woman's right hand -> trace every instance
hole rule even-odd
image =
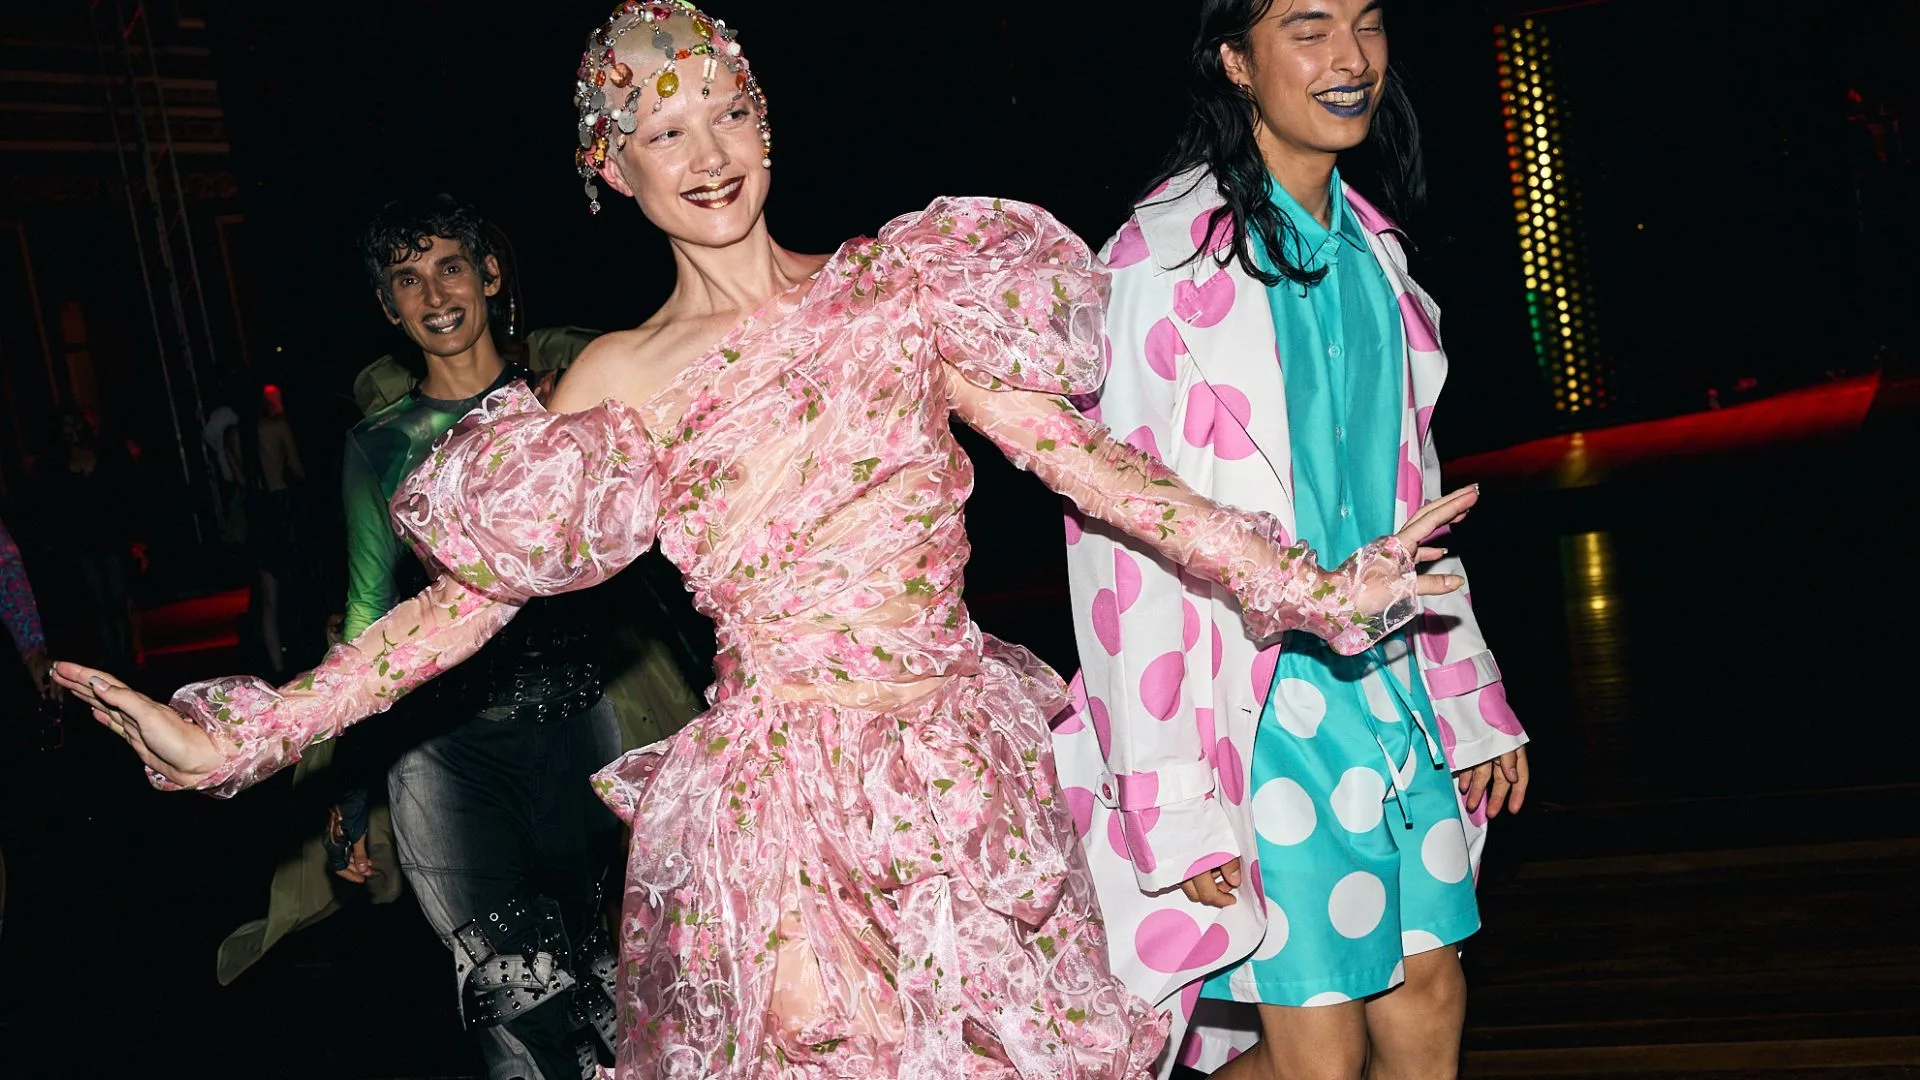
[[[171,782],[185,788],[196,788],[227,760],[206,731],[171,709],[129,688],[107,673],[65,661],[54,664],[54,680],[90,706],[94,718],[126,740],[147,767]]]
[[[1395,536],[1412,555],[1416,565],[1428,564],[1446,554],[1446,549],[1426,546],[1426,542],[1438,531],[1464,519],[1480,497],[1478,484],[1453,492],[1425,506]],[[1419,574],[1415,591],[1420,595],[1438,595],[1454,592],[1466,583],[1459,575],[1433,574]]]

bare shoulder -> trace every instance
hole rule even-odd
[[[650,392],[644,357],[647,343],[656,335],[652,327],[643,327],[607,333],[588,343],[562,377],[549,406],[555,412],[569,412],[592,407],[610,398],[631,402],[641,400]]]

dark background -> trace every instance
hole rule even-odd
[[[1628,485],[1500,496],[1469,527],[1481,613],[1538,747],[1543,802],[1493,849],[1469,1045],[1594,1038],[1724,1014],[1745,1033],[1910,1034],[1920,1012],[1911,924],[1913,764],[1899,753],[1914,715],[1885,671],[1886,565],[1877,553],[1902,506],[1892,455],[1784,445],[1711,471],[1652,463]],[[1609,0],[1543,12],[1596,314],[1620,398],[1587,426],[1684,413],[1867,371],[1912,375],[1914,177],[1902,119],[1916,115],[1920,5],[1898,0],[1819,5],[1772,0]],[[531,5],[425,0],[296,5],[156,0],[150,7],[168,71],[201,80],[170,91],[210,304],[216,358],[202,374],[232,387],[281,384],[309,458],[311,504],[325,523],[352,374],[402,341],[379,316],[350,247],[354,230],[382,200],[411,191],[450,190],[476,202],[513,237],[532,325],[632,326],[670,287],[664,243],[627,203],[590,218],[573,169],[572,69],[601,0]],[[234,803],[153,794],[112,740],[76,720],[60,753],[0,753],[0,825],[14,878],[0,965],[0,1077],[85,1075],[371,1077],[462,1075],[473,1066],[454,1019],[443,952],[414,911],[355,909],[290,939],[231,990],[212,987],[214,944],[259,909],[270,864],[263,838],[286,796],[271,784]],[[940,194],[1000,194],[1042,203],[1097,245],[1117,228],[1178,123],[1189,5],[1066,2],[813,5],[742,0],[724,5],[770,95],[775,139],[773,232],[787,247],[824,251]],[[0,78],[0,221],[23,239],[0,232],[0,364],[9,428],[0,434],[0,509],[40,565],[25,477],[52,405],[92,393],[104,424],[145,446],[146,503],[122,508],[149,532],[154,565],[134,586],[142,607],[243,584],[245,560],[193,536],[202,488],[183,481],[106,119],[85,3],[64,0],[0,11],[0,71],[49,70],[80,82]],[[1450,458],[1564,430],[1528,341],[1495,61],[1495,26],[1520,16],[1512,4],[1400,0],[1391,7],[1394,56],[1423,119],[1431,194],[1425,209],[1399,215],[1413,237],[1416,275],[1441,304],[1451,369],[1438,435]],[[1071,668],[1057,501],[972,442],[980,468],[968,597],[984,626]],[[242,666],[232,650],[156,659],[142,676],[154,691]],[[1883,878],[1821,853],[1807,875],[1766,846],[1889,841],[1851,855]],[[1757,880],[1673,854],[1738,843],[1778,877]],[[1809,999],[1861,1003],[1871,1020],[1815,1024]],[[57,648],[74,641],[59,587],[41,589]],[[337,558],[321,555],[316,590],[338,597]],[[1626,972],[1605,1001],[1580,986],[1605,971]],[[1675,1042],[1706,1042],[1735,1028],[1673,1027]],[[1854,560],[1801,581],[1806,560]],[[23,683],[0,659],[1,694]]]

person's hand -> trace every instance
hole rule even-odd
[[[1463,520],[1479,498],[1479,485],[1473,485],[1449,494],[1423,507],[1396,535],[1409,552],[1413,552],[1416,565],[1430,563],[1446,554],[1446,549],[1426,546],[1426,542],[1438,530]],[[1466,583],[1459,575],[1422,574],[1417,577],[1416,592],[1420,595],[1438,595],[1454,592]]]
[[[95,719],[126,740],[146,765],[167,780],[183,787],[196,788],[226,760],[207,732],[171,709],[133,690],[109,674],[69,662],[57,662],[53,668],[54,680],[89,706]]]
[[[51,662],[43,646],[28,652],[23,659],[25,666],[37,693],[48,701],[59,702],[65,693],[51,675]]]
[[[1487,818],[1495,818],[1504,810],[1515,814],[1523,808],[1530,779],[1530,771],[1526,748],[1522,746],[1507,752],[1492,760],[1456,773],[1457,784],[1467,810],[1472,813],[1485,800]]]
[[[325,623],[325,640],[330,648],[343,642],[344,638],[344,614],[336,612],[328,616]]]
[[[1222,866],[1202,873],[1182,883],[1180,887],[1190,901],[1211,907],[1222,908],[1234,905],[1236,901],[1233,893],[1242,883],[1241,859],[1235,858]]]
[[[557,370],[550,370],[536,376],[531,389],[542,406],[546,407],[550,401],[559,383],[561,373]]]
[[[348,846],[346,867],[334,871],[337,876],[356,884],[365,884],[373,876],[374,868],[367,851],[367,836],[363,834]],[[341,847],[344,843],[344,817],[340,806],[330,808],[327,829],[328,844],[332,847]]]

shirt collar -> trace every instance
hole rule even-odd
[[[1340,240],[1361,251],[1368,249],[1366,233],[1347,203],[1338,169],[1331,174],[1329,185],[1330,228],[1322,225],[1308,212],[1277,181],[1269,184],[1271,202],[1286,216],[1297,232],[1297,238],[1288,238],[1295,263],[1309,270],[1317,270],[1338,259]]]

